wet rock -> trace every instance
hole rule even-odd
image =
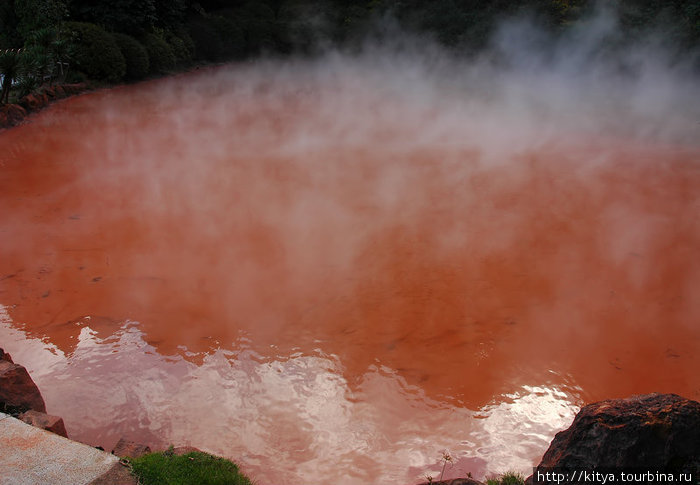
[[[0,349],[0,360],[3,360],[10,363],[13,363],[13,361],[10,355],[11,354],[6,353],[1,347]]]
[[[45,404],[39,390],[23,366],[4,360],[0,360],[0,411],[12,414],[16,414],[32,410],[46,412]]]
[[[21,106],[17,104],[8,104],[1,107],[0,110],[0,118],[5,120],[5,126],[13,126],[21,122],[27,116],[27,111]]]
[[[128,457],[135,458],[151,452],[151,448],[149,446],[134,442],[126,439],[122,437],[117,443],[111,453],[120,457]]]
[[[48,99],[46,95],[38,94],[28,94],[19,100],[19,104],[26,110],[30,112],[40,110],[48,104]]]
[[[67,434],[64,423],[61,417],[51,415],[41,412],[33,410],[29,410],[18,416],[20,420],[35,427],[41,428],[67,438]]]
[[[484,485],[483,482],[480,482],[471,478],[459,478],[455,479],[445,480],[440,481],[424,482],[419,485]]]
[[[106,473],[89,483],[88,485],[139,485],[138,479],[133,475],[131,473],[128,467],[120,463],[117,463]]]
[[[75,84],[66,84],[62,85],[63,88],[66,93],[71,94],[77,94],[81,92],[86,90],[87,86],[85,83],[77,83]]]
[[[195,447],[189,446],[180,446],[178,447],[174,447],[172,450],[172,454],[178,456],[184,455],[188,453],[197,452],[201,452],[203,451]]]
[[[656,393],[631,397],[625,399],[607,400],[588,405],[581,409],[570,427],[556,435],[536,469],[556,468],[583,469],[603,468],[616,469],[633,467],[671,471],[691,471],[700,465],[700,403],[672,394],[661,394]],[[526,482],[532,483],[532,475]]]

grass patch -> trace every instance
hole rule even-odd
[[[236,464],[226,459],[217,457],[201,452],[192,452],[179,456],[173,454],[171,450],[163,452],[146,454],[138,458],[129,459],[132,468],[133,474],[137,476],[141,485],[252,485],[251,480],[240,472]]]
[[[487,478],[486,483],[488,485],[524,485],[524,477],[519,473],[510,471],[504,473],[499,477],[495,477]]]

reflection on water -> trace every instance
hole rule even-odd
[[[120,435],[153,443],[189,443],[236,459],[263,484],[300,483],[416,482],[427,473],[440,474],[442,449],[456,456],[449,476],[530,468],[541,456],[554,433],[567,425],[581,403],[654,391],[700,398],[700,300],[695,296],[700,285],[700,152],[697,146],[634,138],[634,128],[659,135],[682,124],[686,134],[696,129],[656,109],[647,124],[633,111],[615,111],[613,102],[579,111],[557,105],[533,83],[519,84],[517,100],[508,96],[507,79],[490,76],[481,91],[460,77],[431,75],[407,63],[398,74],[361,60],[339,59],[322,64],[225,67],[78,97],[55,104],[25,125],[0,133],[0,302],[4,307],[0,344],[31,370],[46,397],[49,411],[62,415],[72,436],[109,448]],[[615,138],[597,126],[618,127]]]
[[[426,475],[439,476],[441,451],[448,448],[454,461],[446,470],[445,477],[485,474],[514,469],[528,470],[532,457],[543,451],[554,433],[569,424],[578,406],[576,390],[526,386],[517,392],[498,399],[477,412],[432,400],[418,387],[409,385],[395,370],[382,366],[371,366],[352,390],[343,376],[342,365],[334,355],[293,355],[276,359],[263,358],[240,340],[232,350],[219,349],[198,357],[198,365],[178,355],[164,356],[146,342],[137,322],[122,322],[112,335],[101,337],[90,326],[91,317],[82,320],[73,351],[67,354],[50,343],[31,338],[13,324],[5,308],[0,306],[0,339],[16,361],[25,363],[48,403],[49,411],[63,416],[71,437],[88,442],[112,446],[121,435],[165,445],[172,443],[197,445],[215,453],[236,458],[261,483],[308,483],[324,471],[323,483],[345,484],[387,481],[410,483]]]

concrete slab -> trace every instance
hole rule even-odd
[[[112,469],[120,461],[118,457],[84,444],[73,441],[42,429],[36,428],[8,415],[0,413],[0,485],[86,485],[100,478]]]

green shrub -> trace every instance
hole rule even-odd
[[[150,72],[156,74],[165,74],[172,71],[175,67],[176,63],[176,59],[173,50],[169,44],[159,36],[151,33],[145,35],[143,43],[148,53],[150,64]]]
[[[65,28],[72,33],[73,52],[72,57],[76,69],[82,72],[88,77],[93,79],[114,82],[121,80],[126,72],[126,62],[113,36],[95,24],[79,22],[67,22]]]
[[[116,42],[126,61],[126,73],[125,78],[129,80],[139,80],[144,78],[148,75],[150,63],[148,53],[143,45],[133,37],[129,35],[117,32],[114,36]]]
[[[185,28],[179,28],[173,31],[167,33],[166,39],[173,49],[178,62],[182,62],[185,64],[191,63],[195,56],[195,45],[193,40]]]
[[[192,59],[192,52],[188,48],[184,40],[179,36],[169,32],[166,36],[166,40],[168,44],[171,48],[177,65],[187,65]]]
[[[524,485],[524,477],[519,473],[510,471],[503,474],[499,477],[493,477],[486,480],[486,485]]]
[[[183,28],[174,33],[183,41],[185,46],[189,53],[190,59],[194,59],[195,51],[195,45],[193,40],[187,31]]]
[[[252,485],[251,481],[244,475],[240,473],[237,465],[231,461],[200,452],[193,452],[178,456],[173,454],[171,450],[160,453],[151,453],[138,458],[130,459],[133,472],[138,478],[140,484],[145,485]]]

